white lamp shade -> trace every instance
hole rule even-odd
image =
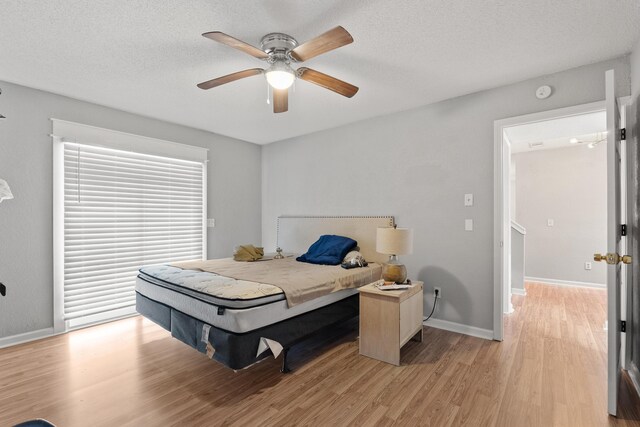
[[[394,255],[398,255],[411,254],[413,250],[413,230],[405,228],[377,228],[376,251],[383,254]]]
[[[13,199],[13,195],[10,189],[8,184],[5,180],[1,179],[0,180],[0,202],[7,199]]]

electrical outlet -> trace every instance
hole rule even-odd
[[[464,195],[464,206],[470,207],[468,206],[473,206],[473,194],[469,193]]]
[[[585,270],[591,270],[592,268],[592,263],[590,262],[585,262],[585,267],[584,265]]]
[[[214,228],[215,226],[215,219],[213,218],[208,218],[207,221],[207,227],[210,228]]]
[[[434,287],[434,297],[438,298],[442,298],[442,291],[440,287]],[[436,295],[437,292],[437,297]]]

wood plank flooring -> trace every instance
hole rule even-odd
[[[47,418],[60,427],[87,426],[241,426],[298,425],[329,426],[338,425],[485,426],[619,426],[640,425],[640,404],[626,379],[620,389],[625,403],[617,420],[606,414],[606,335],[604,329],[606,298],[604,290],[548,286],[529,282],[526,297],[514,296],[515,313],[506,317],[506,340],[500,343],[425,327],[424,342],[409,342],[403,350],[400,368],[358,355],[356,322],[317,337],[291,352],[293,374],[280,374],[278,361],[270,359],[236,374],[174,339],[166,331],[140,316],[14,347],[0,350],[0,427],[37,417]]]

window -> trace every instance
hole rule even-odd
[[[58,136],[54,120],[54,137],[57,179],[54,179],[56,235],[56,301],[54,308],[57,331],[67,330],[128,315],[135,314],[135,281],[139,266],[146,265],[206,258],[206,175],[205,162],[201,161],[120,149],[123,145],[111,144],[115,148],[89,143],[92,138],[73,130],[63,129],[81,137]],[[103,136],[114,141],[122,139],[120,133],[99,129]],[[137,148],[141,151],[158,152],[157,147],[144,150],[150,141],[146,139]],[[181,148],[174,143],[172,149],[178,154]],[[66,121],[63,127],[70,127]]]

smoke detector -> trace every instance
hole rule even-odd
[[[540,86],[536,91],[536,97],[539,99],[545,99],[549,97],[551,95],[552,91],[551,87],[547,85],[543,85],[545,86]]]

